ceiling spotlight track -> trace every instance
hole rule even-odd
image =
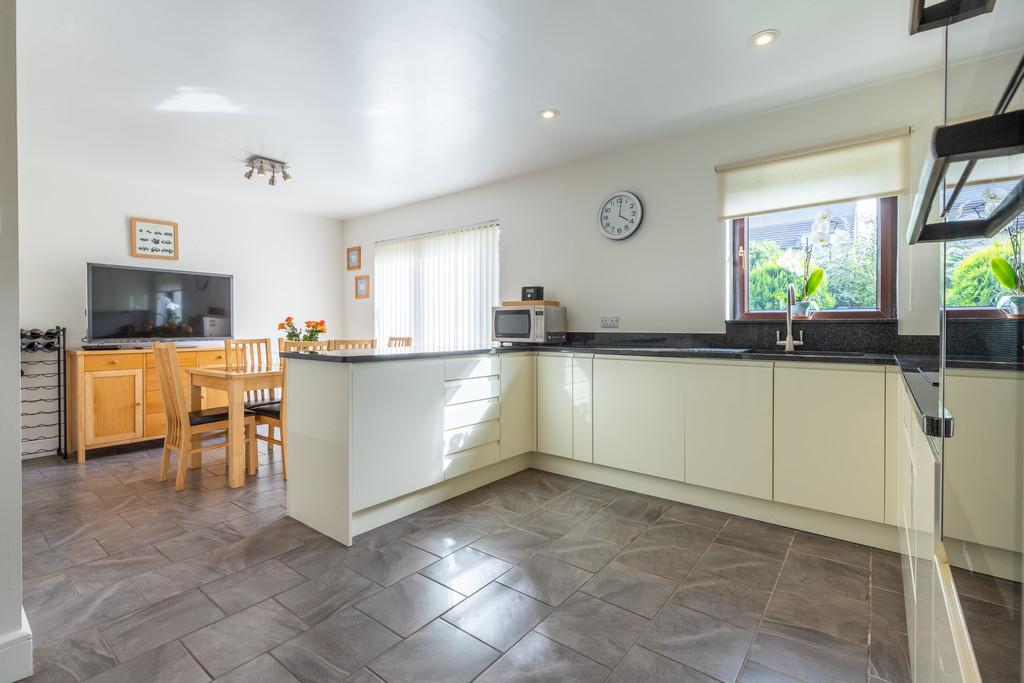
[[[269,169],[270,177],[267,183],[271,186],[276,186],[278,173],[285,183],[289,182],[293,177],[289,172],[290,165],[285,162],[258,155],[251,155],[245,162],[245,169],[243,176],[246,180],[251,180],[254,174],[259,177],[266,177]]]

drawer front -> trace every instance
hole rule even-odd
[[[445,457],[445,469],[444,476],[446,480],[487,466],[496,463],[499,458],[499,447],[497,443],[490,443],[483,446],[458,452]]]
[[[444,431],[444,454],[449,455],[456,452],[478,447],[493,442],[497,442],[500,434],[499,421],[493,420],[488,422],[450,430]]]
[[[144,354],[105,354],[101,355],[88,355],[85,357],[84,368],[86,372],[93,371],[127,369],[142,369],[144,365]]]
[[[164,410],[164,404],[161,390],[150,390],[145,391],[145,407],[144,409],[146,414],[157,413],[162,413]]]
[[[219,350],[205,350],[196,352],[197,356],[198,366],[205,367],[219,365],[223,366],[226,365],[226,356],[224,351],[221,349]]]
[[[160,390],[160,379],[158,371],[154,368],[150,368],[145,373],[145,388],[147,391]],[[183,368],[180,371],[181,380],[182,384],[185,389],[186,396],[188,395],[189,387],[189,375],[187,369]]]
[[[499,399],[493,398],[484,400],[445,406],[444,429],[449,430],[473,425],[497,419],[499,415]]]
[[[162,412],[157,413],[150,413],[145,416],[145,426],[144,435],[147,437],[158,437],[166,434],[166,415]]]
[[[456,380],[497,375],[499,374],[499,358],[495,355],[488,355],[445,359],[445,380]]]
[[[484,377],[445,382],[445,406],[495,398],[499,396],[500,384],[498,377]]]
[[[177,354],[180,367],[195,367],[197,363],[196,351],[179,351]],[[156,366],[156,358],[155,354],[146,354],[145,359],[145,368],[155,370]]]

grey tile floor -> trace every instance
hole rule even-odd
[[[278,460],[262,453],[259,475],[237,490],[226,488],[223,458],[211,454],[181,493],[156,481],[160,451],[144,450],[92,458],[83,466],[43,458],[23,465],[25,606],[36,638],[36,681],[351,681],[368,682],[636,681],[909,681],[907,641],[897,555],[725,514],[530,469],[362,535],[348,549],[285,516],[285,487]]]

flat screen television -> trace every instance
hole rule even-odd
[[[233,336],[233,283],[230,275],[98,264],[89,263],[88,270],[87,341],[149,341],[190,339],[199,340],[215,340],[229,338]]]

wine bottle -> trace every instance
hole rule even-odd
[[[28,336],[30,339],[40,339],[43,335],[43,331],[37,328],[29,329]]]
[[[58,350],[58,343],[55,341],[48,341],[43,344],[41,350],[45,352],[54,352]]]
[[[42,350],[43,346],[40,342],[36,341],[30,341],[22,345],[22,351],[29,352],[33,353]]]
[[[43,334],[44,338],[49,339],[58,339],[60,332],[60,328],[52,328],[46,330]]]

